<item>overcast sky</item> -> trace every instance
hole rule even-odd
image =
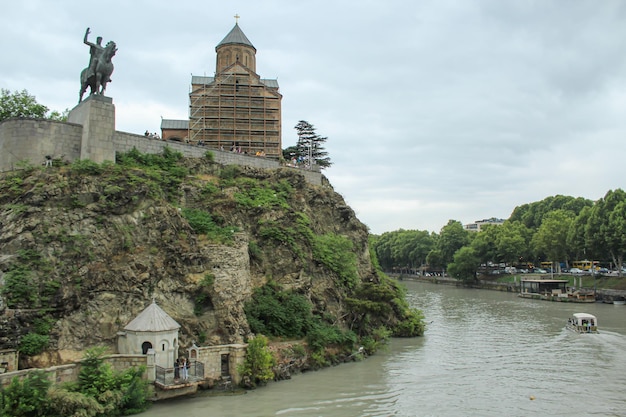
[[[323,173],[374,234],[406,228],[439,232],[450,218],[465,223],[491,217],[508,218],[516,206],[559,194],[598,200],[610,189],[625,188],[626,170],[626,1],[612,0],[426,0],[212,1],[117,1],[24,0],[4,3],[0,13],[0,89],[26,90],[42,104],[59,111],[76,106],[80,71],[87,65],[90,50],[82,42],[86,27],[91,27],[90,41],[99,36],[118,44],[113,81],[106,89],[116,107],[116,130],[130,132],[159,131],[161,118],[187,119],[191,75],[214,75],[216,46],[234,26],[237,13],[240,27],[257,50],[257,73],[263,78],[277,78],[282,92],[283,148],[296,143],[295,124],[302,119],[314,124],[318,134],[328,137],[326,146],[334,165]]]

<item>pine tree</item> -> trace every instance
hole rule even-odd
[[[328,138],[319,136],[315,131],[315,127],[307,121],[302,120],[295,126],[298,136],[298,141],[296,145],[296,156],[299,161],[304,161],[306,165],[310,167],[310,161],[322,168],[329,168],[332,164],[330,158],[325,150],[324,145]]]

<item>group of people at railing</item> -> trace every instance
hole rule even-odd
[[[180,358],[176,359],[174,366],[174,382],[183,381],[188,381],[189,377],[189,373],[190,363],[184,356]]]

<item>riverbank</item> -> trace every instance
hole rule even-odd
[[[393,277],[399,280],[407,280],[427,282],[436,284],[451,285],[459,287],[491,290],[509,292],[520,292],[520,285],[521,279],[528,277],[528,278],[547,279],[548,277],[541,275],[509,275],[496,279],[483,277],[473,282],[465,282],[451,277],[433,276],[424,276],[408,274],[388,274],[388,276]],[[570,281],[567,286],[576,286],[580,285],[580,289],[595,291],[596,297],[596,302],[612,303],[615,299],[626,299],[626,277],[598,277],[594,279],[592,276],[574,276],[560,275],[552,277],[555,279],[564,279]]]

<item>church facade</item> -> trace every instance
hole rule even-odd
[[[256,49],[237,24],[216,47],[216,71],[213,77],[192,75],[190,98],[189,120],[179,120],[163,119],[161,125],[162,138],[166,140],[176,140],[210,148],[252,155],[261,155],[277,159],[282,155],[281,132],[281,96],[277,80],[273,79],[262,79],[256,72]]]

